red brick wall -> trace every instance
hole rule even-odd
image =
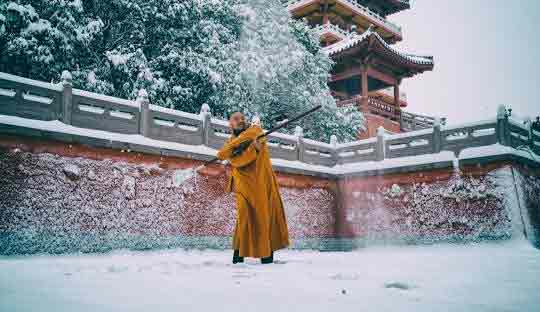
[[[510,168],[501,163],[495,167],[469,168],[461,172],[447,170],[380,176],[352,178],[340,181],[339,187],[344,199],[339,205],[338,220],[338,234],[344,237],[364,238],[368,240],[450,240],[467,240],[501,238],[509,238],[512,234],[508,211],[504,207],[504,188],[496,177]]]
[[[227,237],[232,235],[236,217],[234,194],[224,192],[228,174],[222,165],[214,165],[203,170],[200,174],[180,185],[174,185],[173,180],[176,170],[195,167],[201,163],[191,160],[92,148],[86,146],[8,137],[0,137],[0,232],[13,233],[31,229],[32,233],[54,232],[69,236],[77,232],[93,234],[116,233],[140,235],[177,236],[210,236]],[[335,182],[313,177],[278,173],[278,181],[285,206],[290,233],[293,239],[335,237]]]
[[[75,241],[69,250],[92,250],[70,238],[78,233],[97,235],[138,235],[148,237],[230,237],[235,223],[234,195],[224,192],[228,169],[216,164],[203,170],[201,175],[181,185],[174,185],[173,178],[178,169],[192,168],[201,162],[171,157],[163,157],[25,138],[0,136],[0,255],[15,242],[27,239],[29,247],[22,250],[47,251],[48,246],[35,247],[43,232]],[[278,173],[278,180],[285,206],[291,237],[297,242],[313,239],[332,238],[348,238],[356,240],[465,240],[509,238],[513,233],[506,201],[512,190],[510,164],[500,163],[495,165],[465,168],[461,171],[445,170],[367,177],[355,177],[335,181],[307,176]],[[538,176],[522,174],[518,177],[529,184],[525,190],[527,206],[538,207]],[[1,240],[2,233],[19,233],[9,240]],[[56,246],[67,244],[55,242]]]

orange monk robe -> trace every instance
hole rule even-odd
[[[233,248],[239,251],[239,256],[261,258],[270,256],[272,251],[285,248],[289,245],[288,230],[282,200],[280,195],[276,178],[271,165],[269,153],[265,138],[258,139],[262,146],[258,152],[252,144],[240,155],[232,158],[232,152],[239,144],[248,140],[253,140],[264,131],[258,126],[251,126],[238,136],[234,136],[229,139],[218,153],[217,157],[222,160],[228,159],[232,167],[232,173],[226,190],[230,192],[234,189],[236,193],[237,211],[237,220],[233,237]]]

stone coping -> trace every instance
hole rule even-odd
[[[498,161],[513,161],[540,168],[540,157],[528,151],[515,149],[497,144],[487,146],[470,148],[462,151],[457,158],[453,152],[443,151],[439,153],[386,159],[379,161],[367,161],[330,167],[309,164],[298,161],[290,161],[282,159],[272,159],[273,165],[276,171],[284,173],[297,174],[336,180],[340,178],[370,176],[450,168],[480,164]],[[127,135],[98,130],[80,128],[64,124],[58,121],[43,121],[11,116],[0,115],[0,133],[17,136],[25,136],[68,143],[78,143],[94,147],[115,149],[148,154],[177,157],[201,161],[208,161],[214,157],[216,150],[202,145],[192,145],[156,140],[137,135]]]

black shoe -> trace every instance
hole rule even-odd
[[[273,251],[269,257],[267,257],[261,258],[261,263],[264,264],[269,264],[273,263]]]
[[[232,263],[234,264],[239,263],[243,263],[244,261],[244,257],[240,257],[239,254],[239,250],[234,250]]]

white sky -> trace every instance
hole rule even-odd
[[[388,17],[402,27],[404,40],[396,46],[403,51],[435,56],[435,70],[403,81],[402,90],[407,92],[409,105],[408,111],[422,113],[449,118],[451,124],[494,117],[499,104],[511,106],[516,115],[533,117],[540,114],[540,69],[540,0],[415,0],[411,9]]]

